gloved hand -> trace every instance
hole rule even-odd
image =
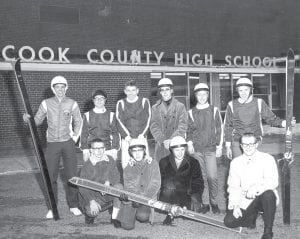
[[[242,212],[240,208],[241,207],[234,207],[233,212],[233,216],[236,218],[242,217]]]
[[[120,201],[128,202],[128,196],[124,193],[119,196]]]
[[[164,140],[163,144],[165,149],[168,150],[169,150],[170,141],[172,140],[168,139],[166,140]]]
[[[83,159],[85,163],[87,160],[89,160],[90,156],[90,152],[89,149],[84,149],[83,152]]]
[[[217,147],[216,150],[216,157],[219,158],[222,156],[222,147]]]
[[[126,140],[129,144],[132,138],[130,136],[126,136],[125,138],[125,142]]]
[[[26,123],[28,123],[31,116],[29,114],[25,113],[23,115],[23,121]]]
[[[226,146],[226,155],[228,159],[232,160],[232,151],[230,146]]]
[[[195,150],[194,152],[194,149],[192,141],[189,141],[188,144],[188,153],[190,154],[194,154]]]
[[[140,207],[140,204],[136,202],[132,202],[132,206],[133,208],[137,208]]]
[[[94,216],[98,215],[101,210],[101,207],[99,203],[94,200],[91,200],[90,202],[90,206],[91,214]]]

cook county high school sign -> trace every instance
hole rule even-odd
[[[88,62],[94,64],[125,64],[148,65],[161,65],[164,60],[165,52],[131,50],[133,51],[122,50],[112,51],[108,49],[101,50],[95,49],[89,49],[86,55]],[[71,63],[67,55],[71,49],[58,47],[56,51],[49,47],[42,47],[37,51],[30,46],[23,46],[18,49],[12,45],[8,45],[2,48],[2,56],[5,61],[15,61],[16,59],[15,55],[22,59],[21,60],[30,62],[35,60],[39,60],[47,63],[52,62]],[[246,67],[276,67],[276,57],[266,57],[262,58],[257,56],[253,57],[247,56],[234,56],[228,55],[224,57],[225,66]],[[213,54],[201,54],[197,53],[193,54],[187,53],[174,53],[174,66],[213,66]]]

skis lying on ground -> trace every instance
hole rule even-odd
[[[285,144],[285,151],[283,159],[280,161],[281,171],[281,178],[282,196],[283,218],[283,223],[290,225],[290,166],[293,161],[293,157],[292,136],[292,127],[291,123],[293,119],[293,109],[294,87],[294,82],[295,60],[293,49],[289,49],[287,54],[286,67],[286,121]]]
[[[34,116],[31,108],[29,99],[24,80],[22,76],[20,58],[14,63],[14,70],[18,87],[22,100],[24,107],[26,113],[30,115],[29,121],[28,123],[30,130],[38,163],[44,184],[46,191],[47,196],[46,201],[53,213],[54,220],[58,220],[59,216],[57,206],[54,195],[54,192],[52,188],[49,174],[46,162],[37,129],[34,119]]]
[[[222,221],[204,215],[190,210],[184,209],[178,206],[170,204],[153,199],[152,199],[139,195],[123,190],[119,189],[99,183],[78,177],[74,177],[69,180],[72,184],[83,187],[93,190],[101,192],[117,197],[124,193],[128,196],[128,200],[132,201],[154,208],[162,210],[162,211],[171,212],[171,209],[176,210],[176,214],[185,218],[188,218],[200,222],[217,227],[232,231],[237,233],[241,233],[241,230],[234,229],[226,227]]]

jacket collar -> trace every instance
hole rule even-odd
[[[177,167],[174,156],[172,154],[169,159],[173,169],[176,171],[180,170],[180,168],[181,168],[186,164],[188,163],[187,156],[185,155],[178,169]]]

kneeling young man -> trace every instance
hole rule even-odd
[[[110,156],[105,153],[105,148],[104,143],[101,139],[95,138],[90,143],[90,153],[89,158],[84,164],[81,170],[80,177],[86,179],[104,184],[118,188],[123,190],[123,186],[120,182],[120,174],[117,167],[115,160]],[[115,197],[108,195],[89,189],[80,186],[79,191],[79,196],[80,204],[85,215],[85,220],[86,224],[90,224],[94,223],[94,219],[98,216],[100,212],[108,208],[110,204],[113,204],[112,219],[112,223],[115,225],[119,223],[115,220],[117,216],[121,203],[119,199]]]
[[[129,151],[130,159],[127,165],[123,171],[124,186],[124,190],[134,193],[138,195],[143,196],[150,198],[157,199],[157,195],[160,188],[161,182],[159,167],[157,161],[153,159],[146,154],[146,144],[145,140],[139,139],[132,139],[129,146]],[[122,200],[121,208],[118,217],[122,228],[129,230],[134,229],[136,220],[142,222],[146,222],[150,221],[151,208],[147,206],[138,204],[138,203],[128,201],[128,198],[126,194],[122,194],[119,199]]]
[[[159,163],[161,175],[161,190],[159,200],[172,204],[176,204],[181,207],[187,207],[187,209],[191,209],[197,211],[201,208],[202,202],[202,195],[204,187],[204,183],[199,162],[194,158],[187,154],[187,142],[182,136],[176,136],[170,140],[170,148],[171,154],[163,158]],[[163,223],[164,225],[170,225],[174,219],[172,215],[169,213]]]
[[[272,229],[273,225],[276,208],[276,201],[278,194],[276,189],[278,186],[278,169],[274,158],[269,154],[261,152],[257,150],[258,145],[258,141],[253,133],[246,133],[241,138],[240,143],[243,150],[243,154],[233,159],[230,166],[228,182],[228,190],[229,196],[228,211],[224,219],[224,224],[228,227],[232,228],[237,227],[247,227],[254,228],[255,226],[257,216],[259,211],[263,211],[264,229],[264,233],[261,239],[268,239],[273,237]]]

